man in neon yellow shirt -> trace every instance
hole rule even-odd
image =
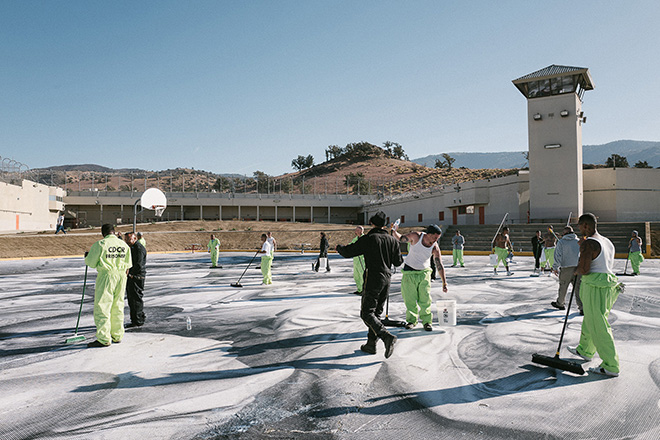
[[[219,252],[220,242],[213,234],[210,236],[210,240],[207,246],[207,248],[211,255],[212,264],[211,268],[222,267],[218,266]]]
[[[85,258],[86,265],[97,270],[98,274],[95,282],[94,319],[97,330],[96,341],[88,343],[88,347],[109,347],[112,342],[117,343],[121,342],[124,334],[124,301],[127,278],[127,272],[132,266],[131,254],[129,246],[115,235],[114,226],[105,223],[102,227],[103,238],[92,245],[90,251],[86,253]]]

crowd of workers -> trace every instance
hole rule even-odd
[[[343,257],[353,259],[353,276],[356,286],[355,294],[362,296],[360,316],[367,327],[367,342],[360,347],[363,352],[376,355],[377,340],[382,340],[385,346],[385,358],[391,357],[397,338],[382,324],[381,317],[389,292],[392,269],[402,265],[401,291],[406,309],[406,320],[402,327],[410,330],[420,323],[425,331],[432,331],[432,312],[431,283],[438,275],[442,281],[442,292],[448,292],[447,280],[438,242],[443,232],[437,225],[430,225],[423,231],[413,231],[402,235],[398,230],[398,222],[388,229],[385,213],[379,212],[370,218],[371,229],[365,234],[362,226],[355,227],[353,240],[347,245],[338,245],[335,250]],[[590,360],[597,352],[603,362],[589,371],[610,376],[619,376],[619,363],[611,328],[607,319],[622,287],[613,271],[614,247],[610,241],[597,232],[595,215],[583,214],[578,221],[581,240],[569,224],[558,237],[551,226],[544,234],[537,230],[531,241],[535,265],[532,276],[538,276],[545,271],[558,277],[559,287],[557,299],[551,302],[552,307],[564,311],[568,287],[572,285],[580,315],[584,315],[579,346],[567,348],[574,355]],[[97,329],[96,338],[88,347],[107,347],[122,340],[125,328],[139,327],[145,324],[143,297],[146,273],[146,242],[140,233],[115,233],[113,225],[105,224],[102,228],[103,238],[95,243],[85,255],[85,263],[98,271],[95,287],[94,320]],[[508,265],[514,256],[507,226],[500,228],[493,241],[492,261],[495,275],[501,262],[509,275],[513,275]],[[261,261],[262,285],[272,284],[271,267],[278,243],[269,231],[261,235]],[[637,231],[633,231],[629,244],[628,260],[631,264],[633,276],[639,274],[642,257],[642,241]],[[453,267],[465,267],[463,252],[466,238],[457,230],[452,238]],[[320,254],[311,268],[315,271],[324,266],[330,271],[328,259],[329,241],[325,233],[321,231]],[[211,257],[211,268],[219,268],[220,240],[211,234],[207,248]],[[131,322],[124,324],[124,297],[128,302]]]

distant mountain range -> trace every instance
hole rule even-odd
[[[599,145],[583,145],[583,164],[605,164],[607,158],[614,154],[626,157],[628,162],[631,167],[639,161],[645,161],[652,167],[660,167],[660,142],[625,140],[621,140]],[[484,153],[474,152],[448,152],[450,156],[456,160],[452,165],[456,168],[464,167],[470,169],[497,168],[521,168],[527,166],[527,162],[524,156],[525,151],[515,151],[511,152]],[[437,159],[443,159],[441,154],[435,154],[412,160],[414,162],[429,167],[434,167]]]

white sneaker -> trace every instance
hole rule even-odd
[[[605,368],[598,366],[600,367],[592,367],[588,369],[588,373],[589,372],[597,374],[604,375],[612,377],[618,377],[619,373],[612,372],[605,369]]]
[[[567,346],[567,350],[572,354],[581,358],[584,360],[589,361],[593,360],[592,359],[591,357],[585,356],[581,354],[577,351],[577,346]]]

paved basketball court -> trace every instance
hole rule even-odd
[[[332,272],[311,272],[314,255],[278,252],[274,261],[272,286],[263,286],[256,265],[248,269],[240,288],[232,288],[254,254],[221,254],[222,269],[210,270],[208,254],[149,255],[145,300],[147,322],[143,328],[129,330],[121,344],[89,350],[84,344],[64,345],[75,327],[85,271],[82,257],[0,262],[0,438],[135,439],[155,438],[198,439],[365,439],[529,439],[539,438],[658,439],[660,430],[660,260],[646,260],[639,277],[624,277],[627,287],[610,316],[622,366],[621,377],[579,376],[531,364],[532,353],[554,355],[565,313],[548,306],[556,298],[557,280],[553,277],[531,278],[532,258],[515,257],[514,276],[493,276],[486,257],[466,257],[466,269],[447,268],[450,292],[443,296],[440,283],[434,284],[433,299],[452,298],[458,302],[457,326],[439,327],[434,307],[434,331],[393,329],[399,338],[393,356],[385,361],[382,343],[376,356],[359,352],[367,332],[359,317],[359,297],[354,295],[351,262],[331,255]],[[94,271],[90,270],[80,329],[88,342],[94,340],[92,309]],[[399,271],[393,277],[389,317],[404,319]],[[581,317],[571,311],[565,342],[574,346],[579,337]],[[624,261],[618,260],[617,269],[622,271]],[[565,349],[562,358],[573,358]]]

